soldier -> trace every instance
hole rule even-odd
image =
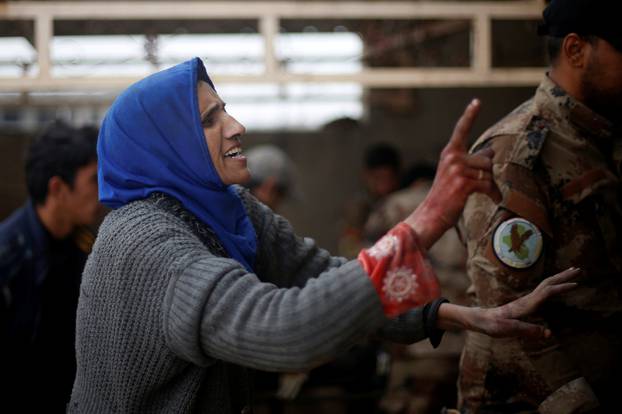
[[[372,245],[376,242],[378,237],[384,234],[378,233],[379,229],[368,226],[366,222],[372,213],[378,209],[387,196],[399,189],[401,161],[398,150],[390,144],[384,143],[378,143],[372,145],[365,150],[362,178],[366,192],[348,201],[345,206],[345,226],[339,240],[339,251],[341,255],[348,257],[355,257],[360,249]]]
[[[539,34],[547,35],[552,67],[533,97],[489,130],[475,143],[473,151],[488,147],[494,150],[494,177],[503,195],[502,203],[496,204],[486,197],[478,195],[471,197],[464,211],[461,229],[468,248],[468,271],[471,282],[470,292],[478,305],[486,307],[506,303],[532,289],[545,275],[552,274],[571,265],[581,267],[584,273],[578,289],[547,304],[537,316],[554,332],[550,338],[537,341],[522,339],[497,339],[469,333],[461,361],[459,402],[462,413],[619,413],[619,374],[622,370],[622,190],[620,183],[622,160],[622,135],[616,127],[622,113],[622,31],[619,2],[607,0],[553,0],[544,12]]]

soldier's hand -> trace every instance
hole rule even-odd
[[[501,195],[493,179],[492,172],[492,159],[494,152],[490,149],[474,154],[468,154],[467,143],[470,131],[480,108],[480,100],[473,100],[467,107],[458,122],[448,143],[441,154],[436,175],[431,189],[427,196],[414,213],[405,220],[415,231],[419,236],[421,242],[426,248],[431,246],[445,231],[456,223],[466,203],[467,198],[474,192],[480,192],[486,194],[496,202],[501,201]]]
[[[487,309],[473,308],[477,311],[472,322],[474,330],[481,332],[494,337],[514,337],[521,336],[536,338],[550,336],[550,331],[542,326],[521,321],[520,319],[530,315],[544,302],[551,297],[568,291],[576,287],[577,283],[571,282],[581,273],[580,269],[570,268],[556,275],[543,280],[532,292],[503,306]]]

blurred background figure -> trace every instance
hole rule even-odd
[[[55,122],[30,144],[25,161],[26,178],[29,197],[28,201],[0,224],[0,365],[0,381],[2,389],[2,412],[10,412],[19,406],[18,412],[36,412],[63,413],[70,396],[75,372],[74,334],[76,309],[82,270],[94,239],[92,229],[101,217],[102,210],[98,202],[96,149],[97,129],[89,127],[76,129],[62,122]]]
[[[301,400],[306,400],[311,410],[329,410],[322,400],[329,394],[342,403],[337,406],[346,413],[372,413],[379,412],[379,403],[385,388],[388,375],[389,359],[378,341],[370,341],[367,343],[358,345],[335,360],[308,372],[278,374],[259,371],[255,373],[255,386],[261,405],[257,407],[260,411],[262,405],[272,413],[284,413],[291,405]],[[251,172],[251,179],[247,186],[254,196],[273,210],[277,211],[287,197],[299,199],[300,195],[295,186],[295,168],[290,158],[280,149],[273,145],[258,145],[245,152],[248,167]],[[375,193],[384,193],[400,182],[395,168],[398,157],[397,151],[390,146],[382,145],[369,150],[367,165],[372,165],[364,173],[370,185],[376,188]]]
[[[291,195],[293,180],[293,167],[291,161],[284,151],[273,145],[266,144],[253,147],[243,153],[247,158],[247,165],[251,174],[251,180],[245,185],[256,198],[274,211],[278,211],[284,199]],[[285,374],[257,371],[254,376],[255,386],[261,404],[265,404],[272,413],[280,413],[285,411],[285,400],[295,400],[308,377],[308,373],[293,373]]]
[[[280,149],[273,145],[262,145],[256,146],[245,152],[247,159],[247,164],[251,173],[251,181],[246,185],[255,197],[274,211],[278,211],[280,204],[289,196],[293,196],[297,197],[299,194],[294,187],[294,171],[292,163],[288,156]]]
[[[357,248],[372,244],[395,225],[404,219],[423,201],[431,186],[435,172],[435,166],[422,162],[416,163],[401,176],[400,172],[401,158],[397,148],[385,143],[379,143],[366,148],[362,175],[365,186],[365,193],[350,201],[346,206],[346,227],[340,242],[341,254],[355,254]],[[429,342],[423,342],[406,347],[392,345],[384,354],[390,370],[389,389],[380,406],[388,411],[411,410],[415,412],[437,412],[444,406],[451,406],[456,400],[455,384],[458,377],[458,363],[464,342],[463,333],[448,332],[436,351]],[[469,284],[465,268],[466,252],[455,230],[447,232],[429,252],[429,257],[434,266],[445,297],[454,303],[466,304],[466,290]],[[380,344],[375,344],[377,355],[385,352]]]
[[[403,189],[388,195],[369,215],[364,226],[364,233],[372,240],[377,240],[382,234],[383,229],[389,229],[406,218],[409,213],[418,207],[428,193],[435,175],[435,167],[425,163],[416,163],[403,175]],[[466,251],[461,242],[456,231],[448,231],[429,251],[430,258],[437,271],[437,275],[443,287],[443,293],[450,301],[462,304],[466,299],[465,291],[469,284],[465,271]]]
[[[443,406],[450,406],[455,400],[455,386],[458,376],[458,363],[464,343],[464,333],[447,332],[436,350],[426,341],[407,346],[392,346],[392,363],[390,389],[400,389],[399,393],[389,392],[383,400],[383,406],[409,408],[414,413],[438,413]],[[405,173],[402,179],[402,189],[387,195],[370,214],[364,226],[364,234],[373,239],[381,237],[384,229],[389,229],[407,217],[424,199],[431,187],[435,173],[435,167],[431,164],[420,162],[411,166]],[[462,304],[467,303],[466,289],[469,285],[465,267],[466,251],[455,230],[450,230],[429,250],[429,258],[435,269],[444,296],[453,303]]]
[[[400,184],[400,177],[401,159],[398,151],[394,146],[384,143],[378,143],[366,149],[364,162],[363,179],[367,192],[372,202],[380,200],[398,189]]]
[[[435,175],[435,169],[432,165],[421,163],[417,163],[407,170],[401,179],[401,190],[388,195],[380,202],[375,210],[370,213],[364,225],[364,234],[371,239],[376,240],[383,235],[382,229],[391,228],[397,223],[405,218],[409,213],[408,208],[415,208],[422,202],[430,188]]]
[[[346,203],[344,217],[345,225],[339,243],[339,252],[346,257],[354,257],[362,248],[373,244],[381,233],[377,233],[376,229],[366,227],[367,220],[381,204],[388,195],[399,189],[400,185],[400,176],[401,160],[398,150],[392,145],[385,143],[378,143],[368,147],[365,151],[361,176],[364,187],[364,191],[354,197]]]

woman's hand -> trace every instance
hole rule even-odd
[[[468,136],[480,108],[479,100],[473,100],[467,107],[462,116],[457,123],[451,138],[441,154],[435,178],[431,189],[426,198],[415,211],[405,220],[416,232],[422,245],[426,248],[430,247],[442,234],[456,223],[463,209],[467,199],[473,192],[480,192],[486,194],[496,202],[501,202],[501,195],[492,177],[492,158],[494,154],[492,150],[488,149],[475,154],[468,154],[467,147]]]
[[[578,283],[570,282],[580,274],[580,269],[570,268],[556,275],[543,280],[532,292],[507,304],[498,307],[486,309],[480,308],[471,308],[448,304],[442,304],[438,312],[437,325],[442,330],[466,329],[486,334],[493,337],[520,337],[540,338],[550,336],[550,331],[542,326],[521,321],[520,319],[534,313],[541,304],[551,297],[568,291],[576,287]]]

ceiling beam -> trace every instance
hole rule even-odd
[[[542,68],[496,69],[483,73],[468,69],[426,68],[428,69],[392,68],[390,69],[367,69],[360,73],[339,75],[278,73],[255,75],[213,75],[214,81],[219,84],[226,83],[251,84],[307,82],[312,83],[326,83],[353,82],[368,87],[384,87],[388,88],[407,87],[470,87],[493,86],[528,86],[538,84],[541,80],[543,72]],[[0,91],[21,92],[36,91],[121,90],[140,79],[140,77],[102,77],[80,78],[69,77],[44,79],[38,78],[0,79]]]
[[[265,43],[264,74],[213,76],[220,83],[354,82],[368,87],[458,87],[495,86],[518,86],[535,85],[539,83],[544,68],[524,68],[498,69],[492,67],[492,32],[491,23],[493,19],[536,19],[542,14],[543,0],[517,0],[504,2],[485,1],[469,2],[387,2],[345,1],[334,2],[276,1],[156,2],[152,1],[108,2],[97,1],[61,2],[8,1],[0,4],[0,19],[33,19],[35,27],[35,44],[37,51],[38,76],[7,79],[0,78],[0,92],[14,92],[80,90],[120,90],[138,79],[119,77],[75,77],[61,78],[52,76],[50,50],[55,20],[70,20],[185,19],[191,20],[208,19],[253,19],[258,21],[259,29]],[[274,42],[278,34],[281,19],[430,19],[447,20],[458,19],[470,21],[472,29],[471,68],[425,68],[366,69],[359,73],[347,74],[296,74],[288,72],[280,66],[274,48]]]
[[[112,2],[94,1],[69,2],[55,1],[7,1],[0,9],[0,15],[9,18],[33,18],[40,14],[47,14],[59,19],[183,19],[216,18],[230,19],[241,18],[259,18],[267,14],[281,18],[391,18],[395,19],[418,18],[468,18],[474,15],[486,14],[499,19],[538,18],[542,11],[542,2],[538,0],[515,0],[517,1],[497,2],[492,1],[470,2],[449,1],[445,2],[395,2],[336,1],[332,2],[320,1],[307,2],[301,1],[205,1],[201,2],[183,1],[160,2],[148,1]]]

